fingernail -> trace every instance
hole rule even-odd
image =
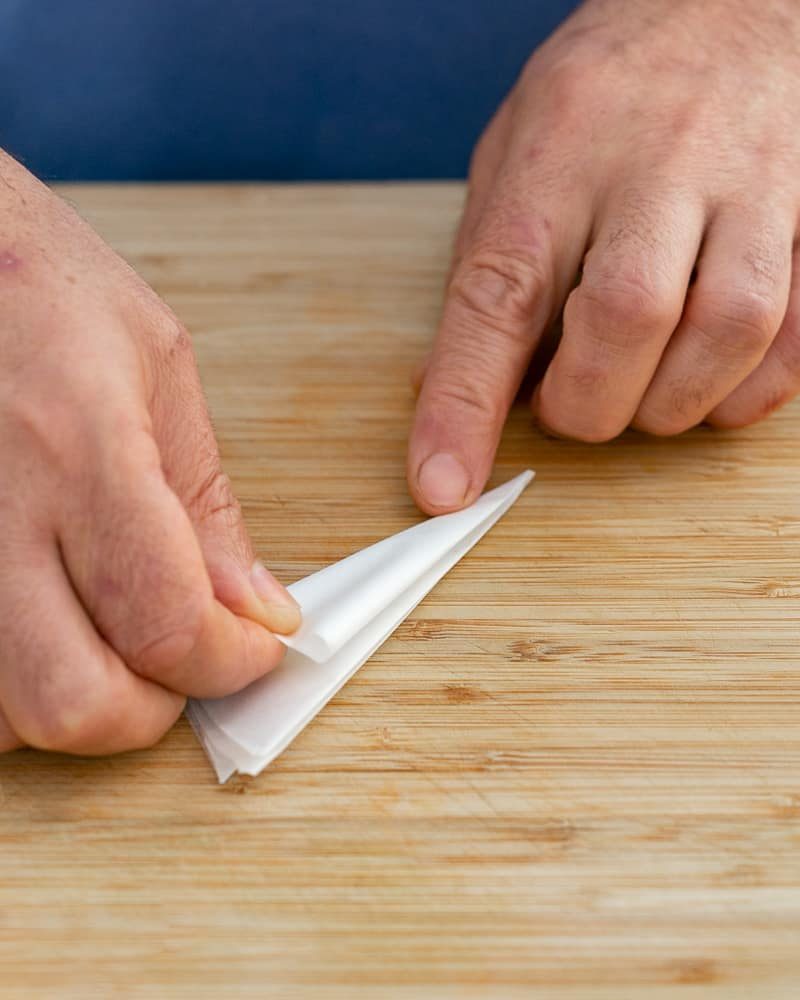
[[[253,588],[261,603],[262,614],[261,623],[274,632],[281,634],[288,634],[295,631],[301,623],[301,613],[300,606],[283,586],[266,568],[258,559],[251,568],[250,577]]]
[[[428,457],[418,471],[418,482],[420,491],[430,506],[446,508],[463,506],[469,487],[469,475],[463,464],[453,454],[441,452]]]

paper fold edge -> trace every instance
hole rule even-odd
[[[333,656],[363,628],[368,626],[370,620],[366,620],[360,628],[349,634],[338,644],[332,645],[319,632],[312,629],[300,635],[276,635],[277,639],[289,649],[293,649],[317,663],[323,663]],[[495,495],[507,490],[508,496],[504,497],[479,520],[465,534],[476,531],[505,505],[502,513],[498,514],[496,520],[512,505],[535,477],[535,470],[528,469],[502,484],[481,495],[475,503],[490,500]],[[408,580],[405,586],[398,592],[398,596],[413,586],[414,581],[427,573],[430,568],[447,555],[448,548],[436,558],[425,564],[416,576]],[[397,533],[399,535],[412,532],[417,528],[432,521],[463,514],[471,508],[464,509],[429,519]],[[327,571],[342,562],[380,545],[389,539],[381,539],[376,542],[347,556],[323,569]],[[296,584],[290,584],[286,589],[295,596],[292,589]],[[368,580],[364,579],[360,585],[368,587]]]
[[[413,591],[425,577],[433,575],[424,592],[414,598],[388,633],[350,669],[346,670],[323,695],[311,712],[305,712],[302,720],[291,725],[287,733],[267,748],[249,748],[241,744],[206,711],[201,701],[189,701],[186,708],[186,715],[209,759],[220,783],[225,783],[234,773],[258,774],[282,752],[324,707],[438,583],[488,532],[505,514],[516,501],[535,476],[534,470],[527,470],[505,483],[482,495],[482,499],[516,484],[500,502],[464,534],[463,538],[444,551],[434,563],[408,581],[407,585],[390,604],[399,602],[405,594]],[[292,637],[276,636],[289,648],[319,664],[324,663],[292,641]],[[369,621],[330,654],[332,656],[368,628]],[[319,642],[314,648],[318,654],[321,646],[328,647],[321,637],[310,634]],[[447,558],[454,551],[458,553],[453,560]],[[438,574],[439,563],[446,563]]]

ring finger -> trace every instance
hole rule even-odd
[[[794,218],[792,212],[776,210],[753,217],[737,209],[725,209],[713,220],[697,267],[697,279],[689,294],[684,315],[645,394],[633,423],[639,429],[657,434],[676,434],[698,424],[757,367],[777,334],[786,311],[790,287]]]

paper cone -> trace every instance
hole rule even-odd
[[[466,510],[433,518],[375,544],[288,587],[303,610],[303,625],[292,637],[278,637],[290,648],[280,666],[242,691],[221,699],[191,700],[186,713],[222,783],[235,772],[256,775],[287,746],[386,639],[443,576],[513,504],[534,475],[528,471],[484,495]]]

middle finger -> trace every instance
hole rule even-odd
[[[705,212],[701,201],[688,202],[682,193],[650,181],[648,188],[635,186],[613,198],[600,220],[596,236],[585,261],[582,279],[565,306],[563,338],[533,400],[534,412],[543,425],[561,435],[588,441],[605,441],[617,436],[630,423],[669,339],[679,322],[702,236]]]

